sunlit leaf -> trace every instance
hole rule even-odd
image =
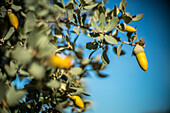
[[[106,30],[108,31],[112,31],[115,27],[116,28],[118,22],[118,18],[117,17],[113,17],[110,21],[106,26]]]
[[[99,19],[99,24],[102,30],[104,30],[106,23],[105,17],[104,13],[101,13]]]
[[[98,5],[98,3],[96,3],[94,4],[85,6],[84,9],[89,10],[90,10]]]
[[[132,21],[136,22],[137,21],[141,20],[143,18],[143,14],[140,14],[132,16]]]
[[[4,40],[7,40],[11,37],[15,30],[14,27],[11,27],[4,38]]]
[[[126,0],[122,0],[119,5],[119,7],[120,11],[124,14],[125,13],[125,9],[127,4],[127,1]]]
[[[105,41],[110,44],[118,44],[117,40],[113,37],[108,35],[104,36]]]
[[[118,59],[120,55],[122,50],[122,44],[120,44],[117,49],[117,53]]]

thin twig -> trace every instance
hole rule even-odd
[[[67,21],[69,20],[36,20],[36,22],[40,22],[53,23],[59,22],[64,23],[69,22]],[[70,22],[68,23],[73,25],[87,30],[91,31],[93,30],[89,28],[84,26],[79,25],[73,22],[71,22],[69,21]]]
[[[136,44],[131,44],[130,42],[120,41],[122,43],[127,44],[132,46],[136,46]]]

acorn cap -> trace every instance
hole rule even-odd
[[[135,55],[139,53],[144,52],[144,48],[138,44],[134,47],[133,53],[134,52]]]
[[[8,15],[12,13],[12,9],[8,9],[7,13],[8,11]]]

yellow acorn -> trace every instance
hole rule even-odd
[[[134,27],[127,25],[125,25],[125,31],[130,32],[136,32],[136,29]]]
[[[12,26],[16,28],[17,29],[19,24],[17,16],[13,13],[12,14],[12,10],[10,9],[8,9],[8,14],[9,20]]]
[[[146,72],[148,68],[148,64],[146,56],[144,50],[144,48],[138,44],[137,44],[134,49],[134,53],[136,56],[136,60],[137,58],[138,63],[142,70],[144,70]]]
[[[50,57],[50,64],[56,67],[58,67],[69,68],[71,65],[72,61],[72,57],[68,56],[64,58],[60,57],[56,55],[54,55]]]
[[[84,109],[84,104],[82,100],[79,96],[71,96],[71,98],[77,106]]]

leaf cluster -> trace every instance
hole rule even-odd
[[[108,76],[100,72],[110,63],[110,61],[107,52],[110,46],[119,57],[126,53],[122,50],[123,44],[133,45],[138,44],[144,46],[143,38],[138,40],[136,32],[129,32],[123,31],[127,24],[141,20],[143,16],[142,14],[136,15],[131,15],[127,12],[125,10],[127,2],[124,0],[120,1],[119,7],[115,6],[112,10],[108,9],[103,5],[105,1],[99,2],[95,0],[69,0],[66,4],[64,1],[54,0],[4,0],[0,0],[0,25],[2,26],[0,29],[0,53],[1,51],[0,60],[0,112],[8,112],[12,111],[17,112],[55,112],[60,113],[67,107],[71,106],[72,111],[83,112],[89,108],[90,102],[84,98],[91,95],[86,92],[85,84],[81,81],[84,77],[88,77],[90,71],[94,71],[98,77],[103,78]],[[72,56],[73,58],[72,64],[69,68],[65,68],[58,66],[54,66],[50,65],[49,60],[52,55],[65,56]],[[95,39],[91,42],[87,42],[85,45],[85,49],[93,50],[89,56],[89,58],[84,58],[84,48],[76,45],[76,41],[80,36],[80,34],[84,34]],[[19,26],[16,30],[10,23],[7,13],[10,8],[15,15],[16,15],[19,21]],[[85,108],[83,109],[77,107],[70,98],[70,96],[79,96],[84,99]],[[21,82],[28,78],[31,81],[23,86],[25,88],[19,89],[15,86],[11,85],[18,76]],[[128,40],[127,42],[118,37],[118,33],[122,33],[126,35]],[[94,57],[92,57],[93,53],[102,48],[102,54]],[[123,19],[124,23],[120,22]],[[102,63],[100,60],[101,57]]]

